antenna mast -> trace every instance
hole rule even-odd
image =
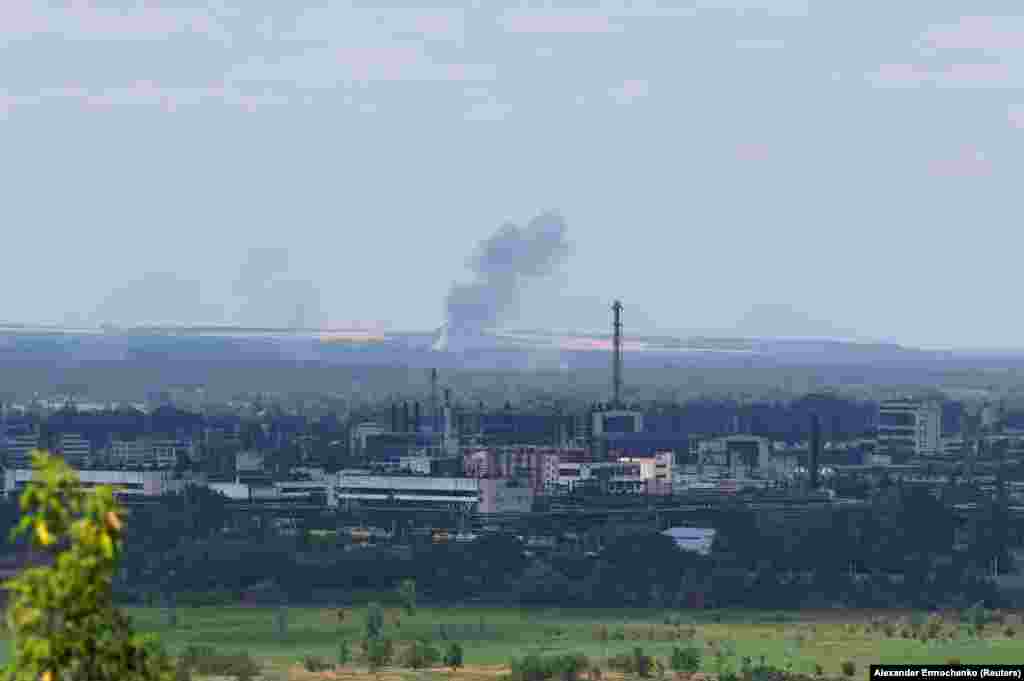
[[[613,319],[613,408],[617,409],[621,407],[622,369],[621,326],[621,312],[623,305],[617,300],[612,304]]]

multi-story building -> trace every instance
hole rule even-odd
[[[31,468],[31,455],[33,451],[40,448],[40,439],[37,433],[24,433],[8,437],[6,442],[5,465],[8,469],[23,468]]]
[[[909,456],[933,456],[941,453],[941,406],[935,402],[907,399],[882,401],[879,409],[877,442],[877,453],[897,458]]]
[[[548,488],[557,483],[562,450],[551,447],[527,446],[506,446],[481,448],[467,451],[463,458],[465,476],[476,478],[516,478],[526,481],[536,494],[542,494]]]
[[[191,440],[181,439],[155,439],[149,443],[150,453],[145,465],[161,468],[172,467],[176,465],[180,459],[191,460],[194,454],[194,447]]]
[[[534,497],[533,491],[529,487],[518,484],[514,481],[493,479],[479,479],[480,499],[479,512],[484,514],[499,513],[527,513],[531,511]]]
[[[733,477],[751,477],[769,474],[772,469],[772,450],[770,440],[761,437],[748,435],[732,435],[724,437],[699,441],[697,445],[695,458],[699,469],[703,472],[716,472]]]
[[[140,468],[144,466],[150,453],[149,442],[143,438],[139,438],[132,440],[115,439],[111,440],[108,450],[108,458],[111,465],[120,467],[133,468]]]
[[[91,463],[91,443],[80,435],[76,433],[62,433],[59,438],[56,449],[61,458],[70,465],[77,468],[83,467]]]

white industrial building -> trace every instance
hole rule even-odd
[[[182,491],[189,481],[181,476],[176,475],[170,470],[86,470],[76,471],[82,486],[88,488],[105,485],[112,486],[117,494],[136,496],[158,496],[169,493]],[[4,477],[4,489],[8,496],[19,493],[33,480],[34,471],[30,469],[8,469]]]
[[[941,406],[936,402],[906,399],[882,401],[879,410],[877,442],[877,452],[884,455],[909,454],[917,456],[934,456],[942,453],[941,440]]]
[[[462,509],[476,511],[480,502],[480,488],[478,480],[470,478],[370,475],[355,474],[343,470],[338,475],[328,494],[328,505],[335,507],[352,502],[375,505],[437,506]]]

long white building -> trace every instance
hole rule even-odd
[[[328,505],[335,507],[353,502],[366,504],[418,506],[439,506],[449,508],[461,508],[474,511],[479,508],[481,497],[479,480],[471,478],[407,476],[365,475],[342,471],[337,475],[335,483],[328,492]]]
[[[176,475],[170,470],[129,471],[125,470],[87,470],[76,471],[83,487],[89,488],[104,485],[108,485],[114,488],[117,494],[135,496],[158,496],[168,493],[182,491],[189,480]],[[30,469],[8,469],[4,477],[5,495],[19,494],[34,478],[34,471]]]

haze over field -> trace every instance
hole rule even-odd
[[[930,346],[1024,347],[1024,322],[1008,312],[1024,238],[1017,226],[1017,183],[1024,157],[1024,22],[1019,5],[991,0],[963,3],[809,3],[804,0],[705,0],[672,7],[647,0],[580,9],[558,2],[540,10],[485,2],[466,10],[398,2],[386,7],[261,2],[175,3],[174,8],[113,2],[56,7],[16,0],[0,6],[0,137],[5,214],[2,319],[18,322],[227,323],[267,326],[344,326],[356,320],[395,329],[434,329],[449,317],[454,282],[472,288],[479,275],[465,259],[504,224],[526,225],[542,212],[556,209],[568,225],[574,249],[545,284],[520,282],[519,304],[500,316],[509,328],[605,329],[611,300],[623,299],[627,332],[729,332],[747,335],[840,335]],[[257,251],[267,255],[266,269],[246,279],[241,269]]]

